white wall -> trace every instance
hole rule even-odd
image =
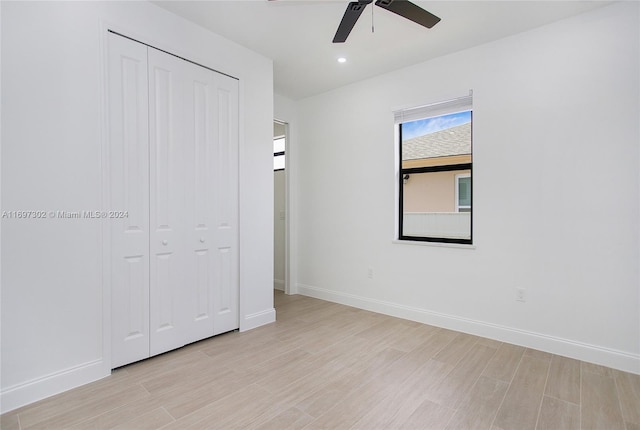
[[[299,126],[298,167],[292,180],[297,184],[298,289],[302,293],[553,352],[640,373],[639,218],[639,95],[639,5],[635,2],[623,2],[521,34],[420,64],[298,102]],[[395,212],[393,109],[423,104],[466,95],[471,88],[474,92],[474,249],[393,243]],[[515,302],[515,287],[526,288],[527,302]],[[373,280],[367,277],[369,267],[373,267]]]
[[[2,210],[94,210],[102,208],[102,160],[105,149],[104,84],[106,30],[110,28],[240,79],[240,329],[245,330],[274,321],[272,285],[273,276],[272,163],[271,140],[273,113],[272,66],[271,61],[146,2],[1,2],[2,82]],[[103,276],[103,254],[108,255],[108,244],[103,238],[103,225],[87,220],[2,220],[2,330],[1,407],[3,412],[38,399],[110,374],[109,287]]]

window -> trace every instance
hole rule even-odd
[[[403,240],[472,244],[472,98],[469,96],[426,106],[395,112],[398,140],[398,239]]]
[[[471,177],[469,173],[465,173],[456,175],[456,212],[470,212],[471,208]]]
[[[278,137],[274,139],[274,171],[285,170],[285,137]]]

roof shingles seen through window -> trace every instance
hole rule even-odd
[[[471,154],[471,123],[464,124],[407,140],[402,142],[402,160],[414,160],[419,159]]]

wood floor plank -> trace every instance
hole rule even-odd
[[[357,393],[359,387],[368,383],[400,358],[405,353],[389,348],[377,354],[369,360],[363,361],[357,366],[345,368],[337,372],[336,376],[328,379],[329,383],[322,385],[315,391],[305,393],[307,385],[299,386],[292,384],[286,394],[285,401],[292,401],[297,397],[296,407],[316,418],[321,416],[347,397],[351,393]],[[300,392],[296,397],[296,391]]]
[[[358,347],[350,355],[331,360],[286,386],[265,386],[273,395],[285,402],[296,404],[299,408],[312,416],[316,417],[325,411],[319,412],[309,405],[315,404],[322,405],[320,409],[327,409],[338,401],[331,393],[342,395],[352,389],[367,382],[405,353],[389,348],[378,350],[364,350]],[[355,344],[359,341],[354,339]]]
[[[377,365],[376,363],[382,359],[382,362],[386,363],[384,356],[379,356],[382,352],[386,353],[393,349],[393,355],[397,357],[401,355],[399,351],[393,348],[387,347],[387,342],[375,339],[369,340],[355,337],[351,337],[334,344],[329,350],[321,352],[315,355],[317,360],[325,361],[339,367],[359,368],[363,365],[371,367],[375,369]]]
[[[122,405],[116,408],[91,417],[67,428],[66,430],[104,430],[111,429],[128,422],[132,422],[140,416],[155,410],[163,406],[163,399],[151,396],[139,400]]]
[[[284,311],[282,317],[286,319],[294,318],[301,321],[312,323],[317,322],[325,318],[329,315],[343,310],[346,306],[335,303],[327,302],[317,299],[313,299],[311,300],[307,300],[298,303],[298,306],[290,307]]]
[[[398,428],[402,430],[431,429],[440,429],[444,428],[455,412],[453,409],[425,400]]]
[[[318,327],[295,339],[295,343],[298,348],[313,354],[320,353],[340,343],[356,341],[365,341],[372,347],[377,346],[386,347],[398,343],[399,338],[405,337],[404,333],[410,326],[411,320],[400,324],[396,318],[384,316],[384,319],[378,318],[371,319],[367,313],[364,319],[356,318],[352,312],[345,312],[349,316],[327,315],[327,322],[317,323]],[[371,328],[388,326],[375,330]],[[413,341],[419,344],[419,339]]]
[[[232,341],[228,342],[224,345],[215,345],[215,342],[209,342],[203,347],[202,352],[210,356],[223,365],[229,365],[230,362],[235,369],[242,369],[257,365],[270,360],[290,350],[299,349],[294,343],[287,343],[284,338],[279,336],[278,331],[273,331],[269,336],[256,338],[238,335],[233,337]]]
[[[426,394],[427,398],[435,403],[455,409],[458,405],[464,401],[469,391],[475,384],[487,364],[496,352],[496,349],[481,345],[476,345],[464,355],[453,369],[443,378],[437,383],[426,389]]]
[[[420,324],[418,325],[413,325],[406,327],[399,327],[400,331],[391,336],[388,342],[387,346],[402,351],[409,352],[419,347],[430,337],[441,330],[433,326]]]
[[[640,375],[637,375],[616,370],[614,372],[617,391],[621,406],[623,417],[627,423],[640,426]]]
[[[593,373],[597,375],[609,377],[614,377],[612,369],[606,367],[601,365],[590,363],[585,362],[581,362],[581,371],[586,372]]]
[[[162,404],[165,408],[174,418],[179,419],[211,404],[226,398],[252,384],[254,380],[253,375],[248,373],[239,373],[230,370],[224,377],[204,383],[195,389],[186,392],[176,393],[168,392],[163,400]]]
[[[479,337],[478,340],[478,344],[490,347],[497,349],[503,344],[503,342],[487,338]]]
[[[402,358],[408,366],[412,366],[416,369],[429,360],[433,358],[449,345],[456,336],[455,332],[440,329],[430,336],[429,336],[418,346],[410,351]],[[438,360],[447,364],[446,361]]]
[[[247,421],[263,413],[274,406],[268,392],[255,384],[251,384],[240,389],[229,395],[207,405],[191,413],[180,418],[163,428],[163,430],[172,430],[199,429],[207,428],[210,429],[223,429],[231,427],[240,428],[245,427]]]
[[[192,345],[187,346],[187,347],[165,353],[153,358],[140,361],[126,366],[122,370],[126,371],[127,379],[130,383],[137,383],[142,380],[152,378],[157,375],[161,375],[180,367],[188,366],[199,363],[203,359],[202,352]]]
[[[453,365],[457,364],[460,359],[477,343],[480,338],[464,333],[458,333],[452,341],[435,356],[434,359],[440,361]]]
[[[580,366],[580,361],[559,356],[552,357],[547,384],[545,390],[545,394],[555,398],[578,404],[580,403],[580,377],[581,373]]]
[[[55,413],[45,417],[38,415],[33,415],[27,412],[20,414],[21,429],[40,428],[44,427],[51,428],[65,428],[86,420],[91,417],[102,414],[107,411],[149,396],[151,395],[140,385],[132,385],[134,386],[116,387],[113,389],[105,391],[99,391],[81,404],[69,404],[63,403],[59,405]]]
[[[535,358],[528,356],[523,356],[515,375],[497,415],[493,425],[505,429],[518,429],[523,430],[535,428],[538,415],[542,399],[550,363],[548,360]]]
[[[505,382],[510,383],[517,369],[525,350],[525,348],[519,346],[503,343],[499,347],[495,355],[487,366],[483,373],[484,376],[500,380]]]
[[[300,400],[295,404],[297,408],[314,418],[317,418],[323,415],[342,401],[352,392],[354,387],[358,387],[367,383],[370,379],[363,376],[363,372],[356,372],[348,374],[341,378],[331,380],[328,384],[324,384],[313,391],[300,393]],[[296,401],[291,397],[285,398],[290,401]]]
[[[320,416],[306,427],[310,429],[327,428],[350,428],[367,415],[371,410],[375,409],[394,394],[405,384],[418,368],[422,366],[429,358],[418,352],[425,348],[433,354],[433,344],[429,343],[428,347],[424,345],[417,349],[401,356],[376,374],[365,384],[348,391],[343,399]],[[433,341],[437,334],[428,338]]]
[[[354,390],[348,391],[341,401],[336,404],[305,427],[305,430],[322,429],[349,429],[354,425],[372,409],[377,407],[390,393],[396,387],[393,385],[380,383],[374,380],[363,385]]]
[[[152,394],[161,394],[161,393],[174,390],[182,386],[195,387],[202,383],[206,383],[209,380],[214,379],[224,372],[228,372],[229,369],[216,362],[206,355],[201,353],[195,363],[187,365],[180,365],[176,367],[155,375],[146,377],[139,382],[144,388]]]
[[[524,356],[526,356],[539,359],[541,360],[545,360],[550,361],[554,355],[549,353],[542,351],[530,348],[526,348],[524,354]]]
[[[130,421],[114,427],[114,430],[129,430],[133,429],[140,430],[153,430],[158,429],[174,421],[173,417],[163,408],[157,408]]]
[[[287,370],[291,363],[297,363],[295,362],[303,363],[313,355],[299,349],[295,349],[291,350],[285,350],[285,352],[266,361],[257,363],[249,369],[258,369],[264,373],[269,374],[275,372],[282,372]],[[229,363],[229,364],[233,370],[233,363]]]
[[[625,423],[626,427],[626,430],[640,430],[640,425],[634,423],[628,422]]]
[[[22,428],[33,425],[34,423],[43,422],[61,413],[61,410],[70,410],[74,408],[80,408],[92,401],[93,396],[107,396],[114,391],[117,392],[136,384],[131,382],[129,373],[125,370],[117,370],[110,376],[101,380],[59,394],[42,400],[14,411],[19,415]]]
[[[400,386],[393,392],[376,408],[372,409],[355,424],[352,429],[360,429],[365,430],[381,428],[382,429],[392,429],[400,427],[403,423],[407,422],[419,407],[423,404],[426,399],[426,394],[425,389],[442,378],[450,372],[453,366],[449,364],[433,360],[429,360],[412,374],[405,383]]]
[[[330,378],[331,382],[317,391],[303,397],[296,406],[313,417],[318,417],[344,399],[347,394],[354,388],[376,378],[390,366],[402,357],[404,361],[397,366],[401,369],[417,368],[440,350],[452,339],[452,333],[442,332],[428,337],[414,350],[410,354],[406,354],[393,348],[382,348],[385,343],[379,344],[375,339],[370,341],[362,338],[354,337],[349,341],[342,342],[339,346],[341,358],[336,359],[349,372],[340,374],[338,379]],[[297,392],[312,386],[302,379],[287,387],[289,398]]]
[[[0,416],[0,429],[5,430],[19,430],[20,426],[18,417],[18,413],[7,413]]]
[[[581,423],[582,429],[594,429],[592,430],[605,429],[610,430],[625,429],[625,424],[623,418],[614,378],[603,375],[599,373],[611,373],[609,372],[601,372],[594,373],[586,371],[582,373],[581,402]]]
[[[238,374],[229,369],[222,367],[210,370],[196,366],[192,366],[181,382],[174,384],[168,384],[157,390],[151,395],[129,403],[90,418],[71,427],[70,430],[110,429],[134,419],[138,416],[152,411],[163,406],[173,412],[175,417],[179,417],[234,391],[228,387],[234,385],[236,390],[251,383],[253,378]],[[188,402],[187,411],[180,409],[181,402]],[[213,396],[209,388],[214,385]]]
[[[283,356],[281,362],[279,358],[275,359],[276,363],[271,363],[268,367],[260,366],[257,370],[255,383],[271,391],[276,391],[288,385],[305,376],[319,367],[321,367],[325,361],[320,360],[313,355],[301,350],[299,355],[290,354]]]
[[[580,430],[580,408],[578,404],[573,403],[547,396],[544,396],[538,419],[536,430]]]
[[[493,421],[503,400],[509,385],[508,383],[484,376],[481,376],[478,380],[465,399],[459,406],[455,414],[447,426],[447,430],[480,429],[488,429]]]
[[[258,430],[279,430],[286,429],[297,430],[301,429],[311,422],[314,418],[294,407],[291,407],[258,426],[252,427]]]
[[[403,320],[396,318],[388,317],[375,324],[372,324],[368,327],[355,334],[356,337],[361,337],[367,339],[377,339],[394,336],[408,327],[408,326]]]

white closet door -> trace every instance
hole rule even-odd
[[[149,357],[149,177],[147,52],[145,46],[116,35],[109,34],[109,106],[110,128],[108,161],[110,170],[109,195],[109,209],[128,211],[128,218],[108,220],[111,224],[111,260],[112,336],[112,366],[116,367]]]
[[[186,272],[185,257],[185,222],[184,217],[185,197],[184,146],[185,145],[184,74],[185,60],[148,48],[149,90],[150,178],[150,303],[150,354],[154,355],[180,347],[185,344],[182,332],[185,321],[185,276]]]
[[[189,320],[187,324],[188,338],[191,342],[238,328],[238,258],[237,243],[238,169],[238,88],[236,80],[196,65],[188,64],[185,112],[188,119],[185,153],[186,159],[186,215],[188,234],[187,249],[187,313]]]
[[[213,178],[214,137],[216,130],[214,115],[215,73],[207,69],[193,65],[187,68],[187,84],[184,92],[186,117],[190,119],[185,127],[185,168],[186,190],[185,218],[187,229],[187,245],[185,290],[186,310],[188,321],[185,329],[187,341],[192,342],[212,336],[214,323],[213,288],[214,274],[212,270],[213,218],[214,199]]]
[[[198,340],[238,328],[238,266],[238,84],[236,80],[112,33],[109,40],[110,164],[110,209],[129,211],[129,218],[112,221],[112,268],[113,367],[119,366],[168,351]]]
[[[216,73],[216,86],[214,100],[214,114],[215,132],[212,147],[214,151],[213,171],[214,203],[214,234],[213,257],[214,285],[212,290],[214,294],[214,334],[218,334],[239,328],[239,263],[238,240],[238,198],[239,194],[238,157],[239,128],[238,81]]]

